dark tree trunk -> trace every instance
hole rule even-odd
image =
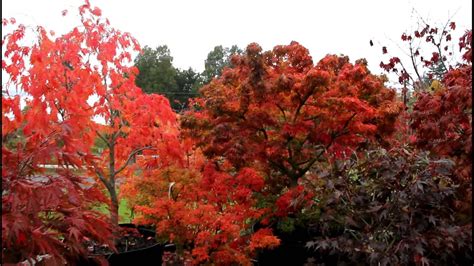
[[[111,198],[110,209],[110,213],[111,223],[114,225],[118,225],[118,211],[119,205],[118,200],[114,186],[113,185],[113,189],[110,191],[109,191]]]

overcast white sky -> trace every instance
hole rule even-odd
[[[377,74],[381,72],[378,66],[381,60],[381,45],[392,44],[390,38],[399,43],[401,33],[415,25],[417,15],[413,10],[433,23],[445,23],[452,15],[459,29],[472,28],[472,0],[433,1],[427,0],[398,0],[394,1],[342,0],[323,1],[309,0],[275,0],[269,1],[259,0],[228,1],[224,0],[154,0],[91,0],[91,4],[102,9],[104,16],[108,18],[113,26],[123,31],[130,32],[143,46],[147,45],[153,47],[164,44],[168,45],[174,58],[174,65],[180,68],[191,68],[202,72],[207,54],[217,45],[230,46],[235,44],[244,49],[250,42],[257,42],[266,50],[280,44],[288,44],[294,39],[309,49],[315,63],[326,54],[330,53],[350,55],[351,61],[363,57],[368,60],[370,69]],[[18,22],[30,25],[42,25],[61,34],[80,21],[76,18],[73,23],[69,23],[74,17],[70,15],[67,21],[61,14],[62,10],[69,9],[71,14],[76,14],[77,7],[84,2],[78,0],[2,0],[2,18],[15,17]],[[374,42],[374,47],[368,46],[371,38]]]

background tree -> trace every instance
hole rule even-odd
[[[195,72],[190,68],[187,70],[181,70],[174,67],[172,63],[173,59],[167,46],[163,45],[153,49],[149,47],[144,47],[142,52],[136,57],[134,62],[139,71],[136,81],[137,86],[143,89],[144,92],[149,94],[152,93],[161,94],[168,98],[174,111],[181,111],[187,107],[188,99],[198,95],[197,88],[201,87],[201,78],[199,74]]]
[[[238,46],[234,45],[229,48],[228,47],[224,47],[221,45],[213,47],[215,48],[212,51],[208,53],[207,58],[205,61],[205,68],[202,74],[204,84],[208,83],[214,78],[220,75],[225,67],[231,66],[231,60],[232,55],[238,55],[244,53]]]
[[[188,101],[193,98],[199,95],[199,89],[202,85],[202,78],[200,74],[196,72],[191,68],[185,70],[177,69],[177,74],[175,78],[178,90],[175,92],[167,92],[166,94],[170,100],[172,106],[174,110],[178,111],[182,111],[188,108]]]
[[[134,62],[139,71],[136,81],[137,86],[147,93],[158,93],[162,94],[168,91],[176,91],[177,87],[175,79],[177,72],[172,63],[173,58],[170,54],[170,50],[165,44],[154,49],[147,46],[145,46],[140,54],[135,58]]]

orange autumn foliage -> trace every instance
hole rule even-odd
[[[2,258],[13,263],[47,254],[52,256],[50,263],[61,264],[88,253],[83,244],[85,236],[113,247],[111,231],[118,222],[118,200],[116,190],[117,180],[136,177],[130,165],[137,154],[149,149],[160,157],[160,164],[179,163],[184,155],[179,144],[176,115],[171,109],[168,100],[160,95],[146,95],[135,84],[136,68],[131,65],[133,53],[141,51],[138,42],[128,33],[124,33],[112,27],[107,19],[102,18],[100,10],[86,2],[78,8],[80,25],[59,36],[40,26],[35,28],[19,25],[2,38],[2,69],[9,77],[2,89],[2,219],[2,244],[9,250],[2,250]],[[111,214],[110,221],[90,209],[95,201],[107,201],[100,191],[103,184],[109,193]],[[102,150],[92,152],[96,141],[101,141],[106,147]],[[43,169],[44,164],[58,166],[46,174]],[[3,26],[9,26],[15,22],[3,19]],[[33,37],[31,42],[24,42],[30,33]],[[19,93],[25,102],[22,108]],[[24,240],[25,236],[32,236],[32,240]]]
[[[155,224],[158,236],[164,239],[172,241],[182,248],[190,251],[193,263],[198,264],[208,262],[223,264],[239,263],[245,265],[250,265],[250,260],[257,249],[273,247],[278,245],[279,241],[268,229],[254,234],[252,230],[252,220],[260,218],[267,210],[257,208],[254,194],[263,190],[264,180],[255,170],[246,167],[234,175],[217,170],[212,164],[206,164],[201,171],[173,166],[159,169],[145,170],[143,179],[136,179],[126,184],[123,188],[123,192],[132,204],[137,215],[136,222],[147,224]]]

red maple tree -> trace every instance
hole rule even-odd
[[[55,259],[63,260],[66,252],[72,255],[84,254],[83,235],[114,245],[110,241],[110,224],[98,214],[90,210],[93,200],[108,200],[102,196],[99,184],[104,184],[110,196],[110,209],[112,226],[118,223],[117,179],[135,176],[135,167],[129,167],[136,155],[147,150],[159,157],[159,163],[163,165],[180,160],[181,156],[177,138],[176,117],[165,97],[158,95],[146,95],[135,84],[136,68],[131,66],[132,53],[140,50],[138,43],[130,34],[114,29],[107,20],[102,18],[100,9],[92,7],[87,0],[79,9],[81,25],[60,36],[56,36],[39,25],[35,30],[20,24],[2,40],[2,69],[9,75],[9,79],[2,91],[2,163],[2,204],[3,234],[2,242],[12,254],[7,252],[13,261],[33,257],[39,254],[50,254]],[[96,140],[105,143],[105,149],[96,153],[92,149]],[[25,44],[24,39],[31,29],[36,37],[32,44]],[[44,173],[44,164],[59,167],[52,173]],[[21,110],[20,95],[13,96],[15,89],[23,96],[25,107]],[[3,25],[14,24],[14,20],[3,19]],[[30,240],[24,240],[29,235],[34,237]],[[91,177],[99,182],[91,182]],[[40,186],[44,191],[37,190]]]
[[[69,166],[82,167],[94,161],[88,150],[92,143],[89,132],[91,108],[86,105],[87,95],[82,94],[79,89],[74,90],[68,87],[66,65],[61,59],[60,50],[47,50],[52,55],[38,54],[41,47],[51,47],[55,44],[46,37],[46,32],[42,27],[38,27],[39,40],[31,46],[21,45],[27,27],[20,25],[12,33],[5,36],[2,42],[2,70],[9,74],[10,79],[2,89],[2,259],[3,263],[19,263],[23,261],[46,261],[48,265],[59,265],[76,260],[78,256],[83,256],[88,252],[84,243],[85,238],[113,247],[111,226],[101,214],[91,210],[93,204],[105,200],[101,192],[88,184],[84,176]],[[22,111],[20,95],[12,95],[16,87],[29,96],[25,100],[25,106]],[[58,169],[46,171],[43,164],[56,164]],[[70,97],[61,93],[71,89]],[[81,83],[81,76],[76,78],[77,82]],[[57,40],[57,45],[61,45],[61,40]],[[4,25],[9,22],[4,20]]]
[[[243,168],[237,173],[231,174],[217,170],[214,164],[210,163],[195,165],[189,165],[185,168],[174,166],[163,168],[146,170],[142,179],[135,179],[124,186],[124,192],[127,198],[134,206],[136,217],[135,222],[156,225],[157,235],[164,241],[170,241],[176,244],[181,251],[189,253],[184,257],[194,264],[200,264],[208,262],[225,265],[236,263],[243,265],[251,265],[251,258],[261,249],[274,247],[279,244],[279,240],[273,235],[271,229],[261,229],[254,232],[252,220],[261,218],[267,210],[257,207],[257,199],[254,195],[262,192],[264,181],[261,175],[251,168]]]
[[[277,46],[271,51],[263,52],[256,43],[248,45],[245,55],[232,57],[234,68],[224,70],[223,75],[201,89],[203,97],[195,102],[196,109],[186,114],[182,120],[182,125],[187,135],[195,139],[207,157],[226,160],[221,166],[226,168],[226,163],[237,170],[249,166],[263,170],[268,176],[275,186],[296,186],[298,182],[314,165],[331,157],[342,157],[361,147],[375,141],[380,141],[394,131],[394,124],[402,106],[395,100],[395,91],[385,88],[383,79],[370,73],[364,60],[359,60],[354,64],[350,63],[348,57],[331,55],[326,56],[314,65],[308,50],[295,41],[289,45]]]
[[[430,150],[436,155],[447,156],[454,159],[457,165],[457,170],[459,177],[467,179],[472,178],[472,63],[472,31],[468,31],[461,38],[459,44],[460,51],[463,51],[463,61],[453,68],[448,71],[444,76],[442,82],[442,88],[434,93],[426,92],[422,92],[418,94],[411,116],[412,121],[411,126],[415,130],[416,142],[418,147]]]

